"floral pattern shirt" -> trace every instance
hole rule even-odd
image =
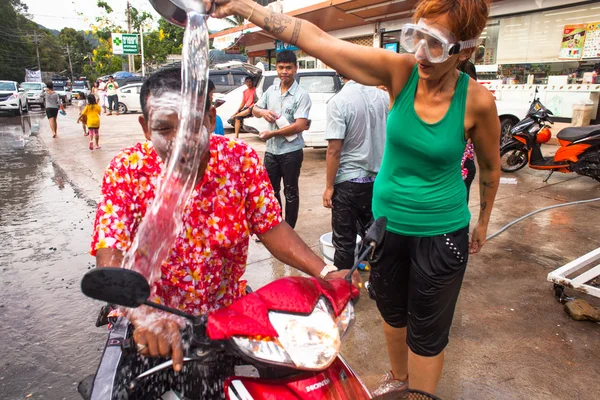
[[[465,150],[461,163],[461,171],[463,180],[465,180],[468,176],[468,170],[469,169],[465,168],[465,164],[466,160],[474,160],[474,147],[472,143],[468,143]]]
[[[245,282],[240,280],[245,270],[248,252],[249,238],[252,234],[263,234],[281,223],[281,209],[274,195],[267,173],[256,152],[247,144],[211,134],[210,145],[210,158],[203,180],[194,190],[183,215],[183,228],[171,249],[169,256],[161,265],[161,277],[153,287],[151,300],[198,315],[228,305],[245,293]],[[113,159],[105,173],[102,185],[102,198],[99,204],[95,221],[90,255],[95,255],[98,249],[113,248],[126,252],[131,245],[137,229],[154,197],[156,184],[164,165],[155,151],[151,142],[147,141],[124,150]]]

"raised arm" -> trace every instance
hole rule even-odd
[[[414,65],[414,57],[406,55],[400,55],[384,49],[356,45],[333,37],[326,33],[310,22],[283,14],[273,12],[251,0],[215,0],[216,9],[212,17],[223,18],[230,15],[237,15],[245,18],[284,42],[297,46],[308,54],[321,60],[326,64],[349,78],[368,86],[385,86],[397,93],[402,89]],[[211,8],[211,0],[204,0],[206,7]]]

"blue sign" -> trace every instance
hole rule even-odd
[[[398,53],[398,42],[393,42],[395,43],[387,43],[384,45],[386,50],[388,50],[392,51],[396,53]]]
[[[276,53],[287,50],[289,51],[293,51],[300,50],[299,48],[293,45],[286,43],[283,42],[279,40],[277,40],[276,39],[275,44]]]

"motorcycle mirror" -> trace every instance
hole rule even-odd
[[[86,273],[81,282],[81,287],[82,291],[85,295],[94,299],[127,307],[135,308],[145,303],[150,295],[150,287],[146,279],[140,274],[131,270],[119,268],[97,268]]]
[[[373,241],[376,245],[380,244],[384,237],[387,225],[387,217],[381,217],[376,220],[370,227],[367,232],[363,241],[365,244],[370,245]]]

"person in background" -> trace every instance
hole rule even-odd
[[[91,93],[96,99],[96,103],[99,104],[98,85],[99,87],[98,81],[94,82],[91,89]]]
[[[240,129],[243,123],[243,120],[252,114],[252,109],[256,101],[256,88],[253,80],[251,76],[246,77],[244,82],[248,89],[244,89],[242,102],[236,113],[232,116],[230,121],[233,122],[234,120],[234,127],[235,137],[239,138]]]
[[[49,81],[46,85],[47,87],[45,99],[45,105],[46,115],[49,121],[50,127],[53,134],[53,138],[57,138],[57,118],[59,109],[64,113],[65,111],[64,106],[61,101],[59,96],[53,89],[53,83]]]
[[[85,117],[87,124],[89,137],[90,135],[89,148],[90,150],[94,150],[94,143],[95,145],[95,149],[100,149],[99,140],[100,116],[102,111],[100,106],[96,102],[96,98],[92,95],[88,95],[88,104],[81,113],[81,117]]]
[[[385,143],[386,122],[390,100],[388,93],[375,87],[363,86],[339,74],[345,86],[328,102],[325,138],[328,142],[326,161],[326,186],[323,196],[323,206],[332,209],[333,244],[335,249],[334,265],[341,269],[350,269],[354,263],[357,232],[362,238],[373,217],[371,208],[374,182],[381,165]]]
[[[106,85],[107,83],[100,79],[98,79],[98,94],[99,100],[98,98],[98,103],[102,108],[105,115],[107,113],[106,106],[107,102],[106,89]]]
[[[476,175],[476,167],[474,157],[474,147],[472,142],[469,138],[461,163],[461,173],[467,189],[467,203],[469,202],[470,196],[470,189]],[[473,80],[477,81],[477,75],[475,65],[468,59],[458,64],[458,70],[464,72]]]
[[[311,103],[309,95],[295,80],[295,75],[297,71],[297,58],[294,52],[288,51],[283,51],[277,54],[276,63],[276,71],[281,83],[270,86],[253,108],[253,115],[258,118],[264,118],[269,124],[269,130],[258,134],[261,139],[267,141],[267,147],[264,160],[265,166],[279,204],[281,204],[280,192],[282,178],[284,183],[285,207],[285,221],[294,229],[298,216],[300,202],[299,195],[299,178],[303,160],[304,141],[301,133],[307,129]]]
[[[79,117],[77,121],[79,124],[79,121],[82,125],[84,136],[88,136],[89,134],[87,130],[87,120],[86,116],[82,114],[83,110],[85,109],[86,105],[85,95],[81,92],[80,91],[77,95],[77,102],[79,113]]]
[[[117,116],[119,115],[118,100],[118,83],[115,81],[113,76],[110,76],[107,84],[106,85],[106,92],[108,97],[108,101],[109,111],[108,116],[111,116],[113,111],[115,111]]]

